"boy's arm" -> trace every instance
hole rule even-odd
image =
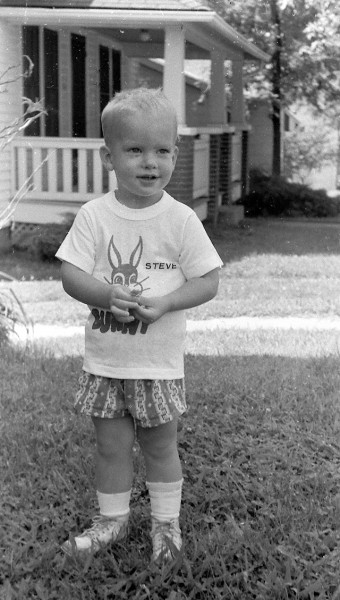
[[[61,269],[62,282],[65,292],[75,299],[89,305],[105,309],[110,310],[120,322],[130,322],[134,320],[134,316],[129,313],[129,309],[135,309],[138,305],[130,291],[124,286],[115,284],[111,285],[100,281],[89,274],[68,262],[63,262]]]
[[[189,309],[204,303],[214,298],[218,291],[219,279],[219,269],[214,269],[201,277],[193,278],[188,280],[178,289],[163,296],[157,297],[145,298],[142,296],[138,298],[140,306],[133,310],[134,315],[145,323],[152,323],[168,312]]]

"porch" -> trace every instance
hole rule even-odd
[[[65,216],[71,213],[75,214],[83,203],[115,189],[116,181],[114,172],[108,172],[102,165],[98,149],[103,143],[103,139],[35,137],[18,137],[12,144],[12,170],[11,193],[12,197],[23,187],[25,194],[16,210],[15,219],[18,223],[41,223],[62,221]],[[193,130],[181,135],[179,144],[183,146],[177,170],[170,185],[172,189],[177,188],[177,196],[186,203],[192,205],[201,218],[207,217],[206,206],[209,197],[210,167],[210,135],[206,133],[200,134]],[[191,146],[190,156],[185,148]],[[183,162],[187,163],[183,173]]]
[[[51,0],[34,2],[7,0],[0,8],[0,49],[10,64],[20,65],[22,54],[31,56],[36,67],[35,78],[22,82],[20,78],[10,87],[8,95],[0,97],[0,114],[5,123],[22,114],[21,97],[42,98],[46,112],[34,130],[15,140],[2,153],[2,173],[0,179],[0,208],[5,207],[23,184],[26,192],[14,215],[15,222],[38,223],[61,221],[67,213],[76,213],[81,204],[114,188],[116,180],[102,169],[98,150],[101,144],[100,115],[103,106],[117,90],[141,86],[162,87],[176,108],[180,129],[179,156],[172,179],[166,190],[177,199],[193,207],[202,220],[212,211],[215,219],[219,209],[218,200],[221,196],[231,202],[239,198],[246,186],[247,170],[247,126],[245,122],[243,99],[243,64],[245,60],[266,61],[268,57],[236,32],[215,13],[205,7],[190,11],[185,0],[174,0],[172,8],[159,11],[159,4],[151,0],[145,0],[145,8],[133,10],[122,1],[119,8],[109,8],[105,0],[78,1],[60,0],[56,8]],[[203,96],[197,82],[189,82],[186,72],[186,63],[192,60],[208,61],[210,68],[209,90]],[[231,100],[227,110],[225,88],[225,71],[227,62],[231,71]]]

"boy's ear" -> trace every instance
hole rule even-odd
[[[178,155],[179,150],[178,146],[175,146],[172,160],[173,162],[173,167],[175,168],[176,163]]]
[[[113,161],[112,163],[111,153],[109,149],[106,145],[100,147],[99,151],[102,163],[107,170],[110,171],[114,170]]]

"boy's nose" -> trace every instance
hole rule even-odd
[[[146,153],[144,157],[144,163],[148,168],[152,168],[157,166],[157,163],[155,155],[152,153]]]

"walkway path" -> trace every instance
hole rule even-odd
[[[225,318],[202,320],[195,321],[191,320],[187,320],[187,332],[214,330],[273,330],[277,329],[284,330],[335,331],[340,331],[340,318],[310,318],[288,317],[236,317],[234,318]],[[52,325],[34,324],[34,338],[47,338],[70,337],[84,334],[84,326],[68,326],[68,327]]]

